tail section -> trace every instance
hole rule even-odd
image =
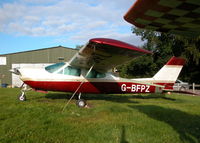
[[[184,64],[185,64],[185,60],[182,58],[172,57],[156,74],[151,78],[146,78],[134,79],[142,83],[150,83],[156,85],[160,85],[164,86],[164,90],[173,90],[173,86],[179,75],[182,69]],[[155,92],[161,92],[160,88],[158,87]]]
[[[183,66],[185,63],[185,59],[176,57],[172,57],[166,64],[166,65],[163,66],[153,77],[153,78],[155,81],[159,81],[161,83],[174,83],[177,79],[181,71]]]

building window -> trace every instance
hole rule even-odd
[[[59,62],[60,61],[64,60],[64,57],[58,57]]]
[[[7,60],[6,57],[0,57],[0,65],[6,65],[7,64]]]

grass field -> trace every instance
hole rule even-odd
[[[0,88],[0,143],[105,143],[179,143],[183,142],[192,143],[200,143],[200,97],[176,94],[168,95],[96,95],[84,95],[88,102],[91,107],[82,109],[77,107],[74,99],[62,113],[62,110],[67,101],[70,97],[70,94],[58,93],[50,93],[46,94],[34,92],[32,91],[27,93],[27,102],[21,102],[17,100],[17,96],[20,92],[19,89],[6,89]]]

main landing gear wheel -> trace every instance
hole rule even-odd
[[[76,103],[77,106],[81,108],[84,108],[87,104],[85,100],[83,99],[81,99],[81,93],[79,93],[77,102]]]
[[[78,102],[76,103],[78,107],[83,108],[86,106],[86,101],[84,99],[80,99],[76,101]]]

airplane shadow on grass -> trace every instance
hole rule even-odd
[[[154,94],[144,95],[146,96],[135,94],[137,95],[127,95],[105,94],[83,94],[81,97],[81,98],[89,101],[90,100],[102,100],[114,102],[123,103],[139,103],[138,101],[134,101],[134,99],[155,99],[157,98],[166,100],[175,101],[175,99],[167,97],[163,94]],[[72,95],[73,94],[68,93],[49,93],[44,97],[51,99],[70,99]],[[77,96],[75,96],[74,99],[77,99]]]
[[[193,115],[176,109],[166,108],[154,105],[138,105],[136,106],[129,106],[132,108],[136,109],[141,112],[156,120],[164,122],[170,125],[180,136],[181,141],[184,142],[196,143],[200,143],[200,116],[196,115]]]
[[[139,103],[130,99],[134,96],[130,95],[132,96],[122,96],[118,95],[104,94],[82,94],[81,99],[83,99],[87,101],[94,100],[102,100],[123,103]],[[73,94],[67,93],[69,94],[63,93],[58,94],[56,93],[50,93],[45,96],[46,98],[55,99],[70,99],[72,95]],[[78,96],[75,95],[73,99],[78,99]]]

